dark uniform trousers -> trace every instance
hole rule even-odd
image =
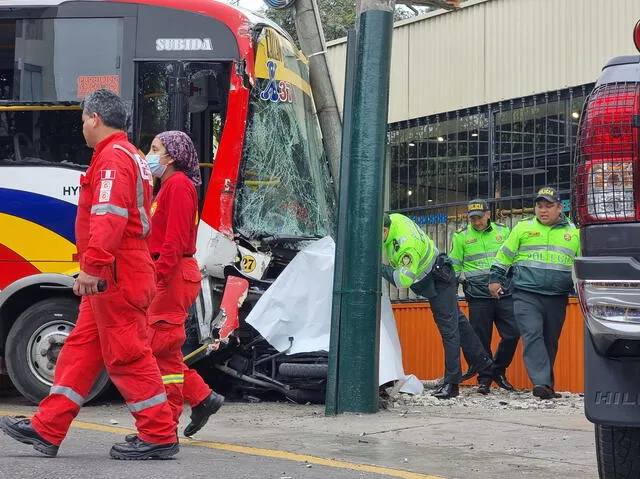
[[[422,280],[412,285],[410,289],[418,295],[426,297],[429,301],[435,322],[442,339],[445,358],[445,366],[444,383],[459,384],[461,377],[460,348],[462,349],[466,359],[480,371],[490,374],[492,361],[471,326],[465,315],[459,309],[457,294],[457,279],[454,274],[451,281],[445,282],[433,278],[433,274],[429,274]],[[383,276],[393,284],[392,268],[383,268]]]
[[[491,344],[494,323],[501,339],[493,359],[493,370],[480,373],[477,381],[481,384],[489,382],[498,375],[504,375],[507,368],[511,363],[515,353],[519,339],[519,331],[514,316],[513,296],[509,295],[499,299],[487,298],[474,298],[467,296],[469,308],[469,321],[488,355],[491,355]]]
[[[558,348],[558,344],[564,322],[568,295],[544,295],[516,289],[513,294],[514,298],[514,310],[517,324],[523,339],[525,365],[531,382],[535,385],[546,385],[554,388],[554,379],[553,368]]]

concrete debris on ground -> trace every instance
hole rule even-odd
[[[463,407],[502,410],[543,410],[559,414],[584,414],[583,395],[567,392],[558,391],[563,397],[550,400],[541,400],[533,396],[531,390],[522,390],[508,391],[495,387],[491,387],[491,393],[486,395],[478,394],[477,386],[460,386],[460,395],[452,399],[440,400],[431,395],[435,388],[441,384],[441,379],[422,381],[426,390],[420,395],[412,395],[399,392],[397,385],[385,389],[385,401],[387,409],[403,408],[425,406],[446,408]]]

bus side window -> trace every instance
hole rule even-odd
[[[91,156],[91,152],[86,146],[82,133],[81,115],[80,108],[59,109],[42,105],[41,110],[30,109],[1,111],[4,107],[0,106],[0,161],[8,161],[20,163],[61,163],[88,166]]]

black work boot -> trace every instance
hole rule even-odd
[[[537,397],[544,400],[551,399],[556,397],[554,390],[550,387],[546,385],[534,385],[532,392],[533,396]]]
[[[136,436],[132,441],[114,444],[110,451],[110,456],[115,459],[122,460],[135,460],[158,459],[168,459],[179,452],[179,445],[177,442],[166,444],[156,444],[147,442],[142,440]]]
[[[56,457],[59,447],[46,440],[37,433],[28,419],[20,417],[3,417],[0,421],[0,427],[7,435],[16,440],[23,443],[32,445],[35,450],[51,457]]]
[[[445,383],[445,384],[432,393],[432,397],[433,396],[439,399],[447,399],[452,398],[458,396],[459,392],[459,388],[458,384]]]
[[[477,392],[480,394],[486,395],[490,393],[490,389],[491,381],[487,382],[481,382],[478,387]]]
[[[212,391],[209,396],[197,405],[192,408],[191,413],[191,422],[186,427],[184,431],[185,436],[190,437],[199,431],[207,422],[210,416],[217,412],[224,402],[225,397]]]
[[[499,387],[508,391],[512,391],[515,389],[509,382],[504,374],[497,374],[492,378]]]
[[[127,434],[125,437],[125,441],[131,443],[129,442],[134,442],[138,437],[138,435],[134,433],[130,433],[132,434]],[[176,434],[177,442],[179,442],[178,428],[176,426]]]

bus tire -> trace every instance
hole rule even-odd
[[[626,427],[603,425],[595,425],[595,437],[597,458],[599,475],[600,479],[632,479],[640,477],[640,428]]]
[[[13,384],[23,396],[36,405],[48,394],[53,381],[53,375],[58,355],[64,341],[75,325],[78,313],[78,302],[72,298],[58,297],[43,300],[32,305],[21,314],[13,325],[7,337],[5,352],[8,373]],[[95,398],[108,389],[110,384],[108,374],[103,369],[98,377],[85,402]]]
[[[325,379],[327,376],[328,368],[328,364],[290,363],[282,363],[279,367],[278,372],[280,376],[288,378],[308,378]]]

